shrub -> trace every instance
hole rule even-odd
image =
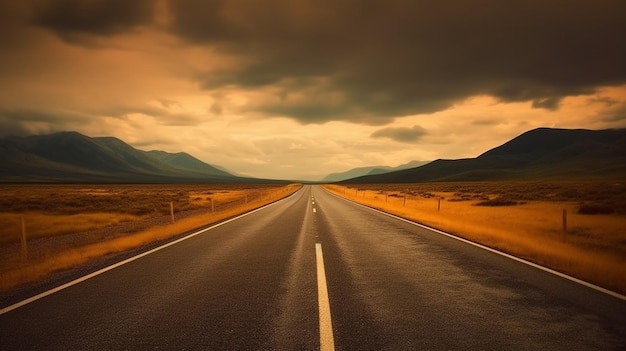
[[[490,206],[494,207],[499,206],[512,206],[517,205],[522,203],[519,202],[502,198],[495,198],[495,199],[483,201],[476,203],[476,206]]]
[[[604,204],[595,203],[592,203],[588,204],[583,204],[579,207],[578,214],[592,215],[603,214],[610,214],[614,213],[614,210],[612,206]]]

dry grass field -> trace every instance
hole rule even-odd
[[[300,184],[282,185],[204,185],[0,185],[0,291],[7,291],[23,284],[44,279],[54,272],[79,266],[102,256],[136,248],[153,242],[167,239],[187,231],[243,213],[290,195],[299,188]],[[26,245],[22,244],[22,227],[25,233]],[[171,216],[171,205],[174,209],[174,223]]]
[[[459,236],[514,255],[626,295],[626,183],[618,181],[590,182],[490,182],[402,184],[378,184],[351,186],[327,185],[325,189],[352,200]]]

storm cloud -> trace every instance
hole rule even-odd
[[[505,102],[531,102],[534,108],[556,110],[564,97],[592,93],[599,87],[620,85],[626,83],[626,47],[622,44],[626,30],[626,3],[618,0],[552,0],[471,1],[459,0],[385,0],[270,0],[266,1],[246,0],[58,0],[37,2],[33,23],[53,32],[69,43],[86,44],[91,37],[104,37],[132,31],[143,26],[156,26],[155,17],[159,9],[165,12],[166,24],[159,27],[191,45],[209,48],[230,56],[238,64],[218,70],[209,64],[193,73],[192,78],[203,90],[217,91],[227,86],[252,91],[264,88],[281,97],[252,105],[254,112],[265,115],[290,117],[302,123],[321,123],[333,120],[349,120],[369,124],[385,124],[395,117],[440,111],[465,98],[478,95],[489,95]]]
[[[343,95],[342,103],[312,109],[310,101],[289,99],[257,107],[267,114],[282,114],[305,123],[340,119],[360,118],[358,112],[372,115],[362,121],[374,122],[377,118],[387,121],[391,117],[439,111],[468,96],[491,95],[503,101],[530,101],[535,108],[556,109],[565,96],[593,93],[597,87],[626,83],[626,47],[622,45],[626,31],[626,3],[612,0],[588,1],[557,0],[548,2],[535,0],[423,1],[394,0],[390,1],[337,0],[331,1],[287,1],[218,0],[214,1],[183,0],[170,2],[171,31],[186,41],[199,45],[211,45],[245,60],[242,65],[227,71],[200,74],[196,77],[203,88],[209,90],[227,86],[254,89],[271,86],[288,93],[321,88]],[[292,80],[308,83],[294,87]]]
[[[82,43],[91,36],[108,36],[123,33],[153,21],[155,0],[44,0],[36,2],[34,24],[44,27],[52,31],[64,40],[75,43]]]
[[[370,135],[375,138],[388,138],[400,142],[409,143],[413,143],[418,141],[424,136],[428,134],[428,131],[420,126],[416,125],[410,128],[404,127],[390,127],[378,130]]]

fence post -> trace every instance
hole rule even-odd
[[[170,204],[170,208],[171,220],[173,224],[175,221],[174,210],[173,201],[171,201]]]
[[[440,211],[441,203],[441,198],[438,198],[438,210],[437,208],[438,212]]]
[[[210,200],[211,198],[211,212],[214,212],[215,210],[214,204],[214,200],[211,196]]]
[[[28,256],[27,241],[26,237],[25,220],[23,214],[21,217],[21,259],[24,263],[28,260]]]
[[[563,209],[562,214],[562,223],[564,235],[567,233],[567,210],[565,209]]]
[[[385,202],[388,202],[388,194],[389,193],[385,192]]]
[[[404,197],[403,207],[404,206],[406,206],[407,196],[409,195],[405,194]]]

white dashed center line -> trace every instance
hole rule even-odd
[[[326,279],[323,257],[322,248],[320,243],[316,243],[315,247],[316,249],[317,274],[318,296],[319,319],[320,339],[320,351],[335,351],[331,316],[329,300]]]

